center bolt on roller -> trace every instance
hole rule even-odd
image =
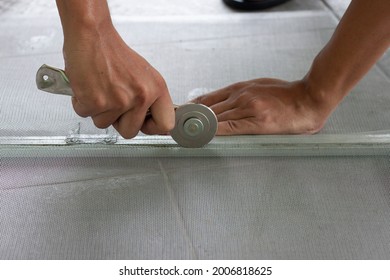
[[[170,133],[171,136],[180,146],[188,148],[198,148],[202,147],[210,142],[216,134],[218,125],[217,117],[211,109],[205,105],[189,103],[179,106],[175,105],[175,127]],[[68,79],[64,71],[60,69],[46,65],[42,65],[38,70],[36,76],[36,84],[39,89],[50,93],[73,96],[73,92]]]

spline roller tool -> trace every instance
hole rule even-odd
[[[173,139],[181,146],[189,148],[198,148],[207,144],[212,140],[216,133],[218,124],[216,116],[210,108],[201,104],[188,103],[179,106],[175,105],[175,115],[176,121],[174,129],[170,133]],[[36,82],[38,89],[51,93],[64,95],[73,96],[73,92],[70,86],[69,80],[63,70],[46,65],[42,65],[38,70],[36,76]],[[151,114],[149,110],[147,114]]]

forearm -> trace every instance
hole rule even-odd
[[[113,27],[107,3],[107,1],[103,0],[96,1],[94,0],[56,0],[57,7],[59,12],[64,33],[65,43],[71,38],[78,37],[77,35],[81,34],[86,39],[95,37],[100,35],[108,30],[113,30]]]
[[[342,100],[363,77],[390,46],[390,1],[384,0],[353,0],[340,22],[332,37],[328,43],[315,59],[309,72],[305,78],[309,86],[313,89],[319,102],[323,102],[330,110],[336,107],[338,103]]]

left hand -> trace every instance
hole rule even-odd
[[[318,132],[322,128],[331,112],[326,106],[326,104],[321,104],[310,91],[304,80],[289,82],[275,79],[263,78],[237,83],[227,87],[199,97],[191,102],[200,103],[210,107],[216,114],[218,121],[218,128],[217,135],[261,134],[313,134]]]

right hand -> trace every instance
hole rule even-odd
[[[175,120],[173,105],[165,82],[161,75],[142,57],[126,45],[112,25],[96,32],[85,32],[81,30],[65,37],[64,48],[65,71],[69,79],[74,95],[72,101],[75,112],[82,117],[91,117],[98,128],[106,128],[111,125],[125,138],[133,138],[141,129],[147,132],[166,133],[173,129]],[[151,110],[152,117],[145,120],[147,109]]]

